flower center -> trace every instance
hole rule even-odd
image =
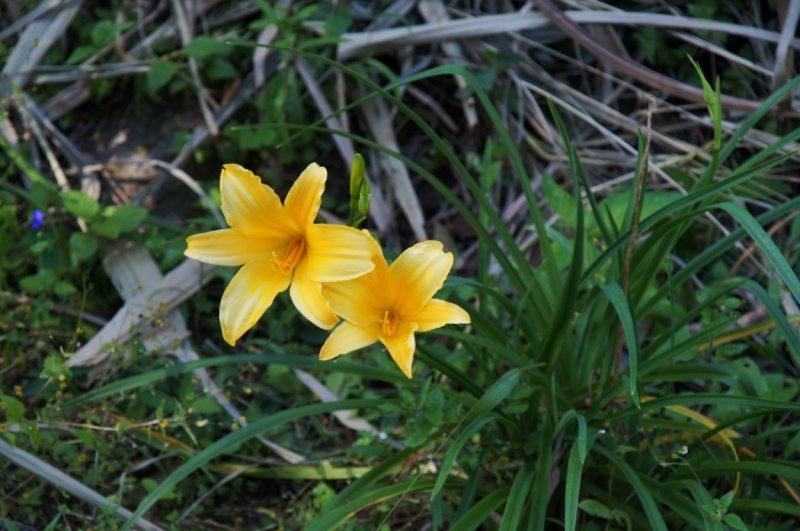
[[[383,319],[379,320],[378,324],[381,326],[382,331],[385,336],[390,337],[394,336],[397,330],[399,323],[399,316],[392,312],[386,311]]]
[[[290,274],[294,269],[304,254],[305,248],[305,242],[303,238],[297,238],[291,242],[281,255],[279,255],[273,252],[270,262],[274,271],[279,272],[284,275]]]

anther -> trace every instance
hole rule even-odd
[[[379,320],[379,324],[381,327],[382,331],[385,336],[392,337],[396,333],[399,323],[399,317],[392,312],[386,311],[383,319]]]
[[[287,275],[291,273],[299,262],[303,255],[305,250],[305,243],[303,238],[298,238],[290,243],[281,256],[273,252],[270,262],[274,271]]]

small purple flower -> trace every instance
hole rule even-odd
[[[31,229],[35,231],[40,228],[44,220],[44,214],[42,210],[36,209],[33,213],[31,224]]]

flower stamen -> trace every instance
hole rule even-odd
[[[276,253],[272,252],[272,257],[270,261],[274,271],[279,272],[284,275],[290,275],[304,254],[305,250],[305,242],[303,238],[297,238],[289,244],[280,257]]]
[[[385,336],[390,337],[394,336],[397,330],[399,323],[399,318],[394,312],[386,311],[383,319],[379,320],[378,324],[381,326],[382,331]]]

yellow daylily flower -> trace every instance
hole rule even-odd
[[[415,348],[415,332],[425,332],[450,324],[466,324],[470,322],[468,313],[455,304],[432,298],[443,284],[452,266],[453,255],[442,251],[443,245],[437,241],[424,241],[405,251],[389,266],[376,242],[373,260],[376,268],[371,272],[353,280],[323,284],[323,295],[328,301],[332,310],[345,320],[330,335],[321,349],[320,360],[328,360],[379,341],[387,348],[392,358],[409,379],[412,374],[411,370]]]
[[[220,179],[223,214],[231,228],[195,235],[188,238],[187,256],[206,263],[225,266],[243,266],[233,278],[223,295],[220,306],[220,321],[224,339],[232,345],[259,320],[278,294],[290,287],[291,299],[299,311],[314,324],[324,329],[331,329],[339,320],[322,297],[321,283],[349,280],[373,271],[374,264],[370,257],[374,251],[373,240],[367,231],[336,225],[313,224],[319,209],[327,175],[326,169],[312,162],[299,177],[287,195],[284,206],[272,188],[261,183],[261,178],[237,164],[225,164]]]

